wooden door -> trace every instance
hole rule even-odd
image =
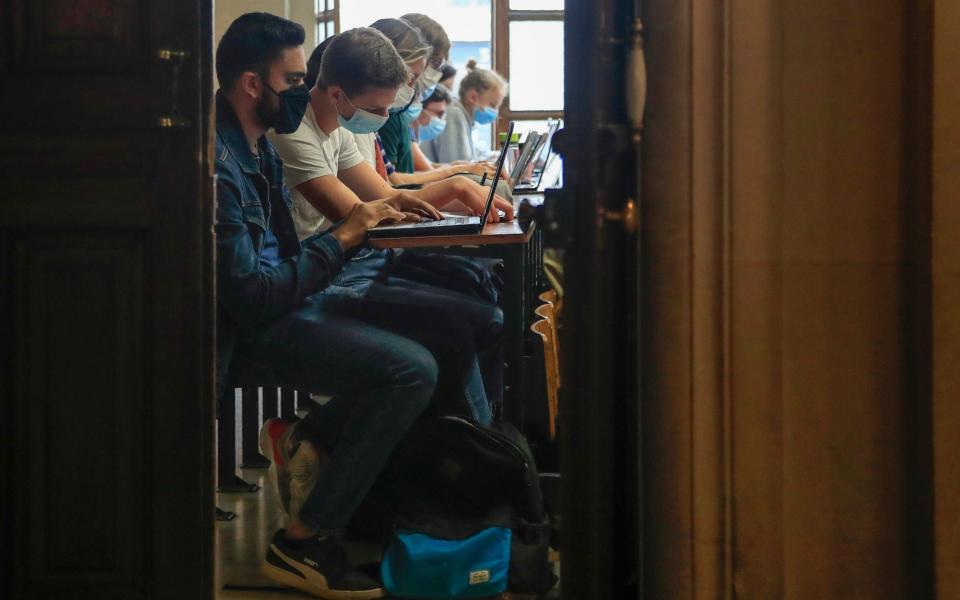
[[[211,3],[182,0],[0,0],[0,331],[0,548],[0,598],[209,598],[212,588],[213,309],[212,196],[209,132],[212,50]]]
[[[563,229],[569,232],[565,250],[565,287],[567,294],[562,339],[564,369],[560,411],[561,467],[563,478],[563,598],[578,599],[637,597],[641,575],[639,555],[640,527],[638,353],[637,293],[639,285],[636,215],[628,206],[637,207],[639,134],[629,122],[627,107],[627,58],[634,39],[637,4],[625,0],[567,1],[565,28],[565,130],[559,143],[564,159]]]

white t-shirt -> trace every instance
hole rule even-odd
[[[368,134],[354,134],[347,132],[348,134],[353,136],[357,147],[364,160],[373,168],[376,169],[376,159],[375,152],[378,150],[376,142],[376,134],[372,133]]]
[[[308,106],[298,131],[291,134],[277,134],[271,130],[267,135],[269,139],[276,147],[284,163],[285,182],[292,194],[293,207],[292,214],[298,236],[301,240],[330,227],[324,216],[305,199],[296,187],[303,183],[324,176],[337,176],[339,170],[346,170],[364,162],[363,158],[351,133],[342,128],[337,128],[329,136],[318,126],[312,106]]]

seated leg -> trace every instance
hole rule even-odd
[[[301,498],[287,497],[294,519],[289,530],[277,532],[267,554],[266,573],[281,582],[304,590],[322,579],[318,575],[339,573],[337,586],[353,589],[363,588],[363,576],[348,566],[337,539],[373,483],[393,449],[432,398],[437,381],[437,365],[431,353],[420,344],[356,319],[324,311],[315,301],[260,330],[244,332],[234,356],[235,371],[245,383],[287,387],[335,396],[349,408],[336,440],[323,439],[324,431],[316,426],[313,410],[286,438],[317,456],[311,442],[316,435],[331,450],[321,473],[314,457],[314,485],[299,487]],[[301,454],[299,447],[286,465],[286,474],[277,461],[277,475],[290,483]]]

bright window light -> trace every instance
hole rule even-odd
[[[509,57],[510,61],[510,110],[562,110],[564,105],[564,36],[563,21],[515,21],[510,23]]]
[[[564,10],[565,6],[564,0],[510,0],[510,9],[515,10]]]

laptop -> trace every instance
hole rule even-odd
[[[526,140],[515,164],[510,174],[511,181],[515,182],[519,182],[521,177],[526,171],[531,158],[540,147],[540,143],[543,138],[538,132],[529,132]]]
[[[552,143],[553,137],[560,126],[560,121],[552,121],[548,127],[548,132],[544,135],[540,137],[537,146],[531,154],[528,160],[533,162],[532,178],[528,181],[524,182],[514,178],[516,183],[513,191],[518,193],[542,191],[540,184],[552,158]]]
[[[373,238],[420,237],[458,235],[480,233],[486,224],[490,212],[492,208],[497,186],[509,144],[504,143],[502,147],[496,165],[495,174],[489,189],[487,201],[482,216],[446,216],[443,220],[435,221],[423,221],[416,223],[397,223],[380,225],[369,230],[368,235]],[[507,140],[511,137],[515,125],[511,121],[507,134]]]

